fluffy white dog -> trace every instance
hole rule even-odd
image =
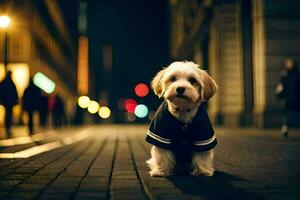
[[[168,67],[161,70],[154,78],[152,82],[152,88],[157,96],[164,98],[164,101],[158,109],[152,121],[146,137],[146,141],[153,145],[151,152],[151,157],[147,162],[151,170],[149,172],[151,176],[168,176],[172,174],[176,163],[188,163],[191,167],[191,175],[198,176],[212,176],[214,172],[213,163],[214,154],[212,149],[217,145],[217,141],[203,102],[209,100],[217,90],[217,86],[214,80],[204,71],[200,69],[198,65],[193,62],[174,62]]]

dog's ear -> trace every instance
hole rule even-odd
[[[218,87],[216,83],[211,76],[208,75],[205,71],[200,69],[200,74],[202,82],[203,82],[202,95],[203,100],[207,101],[208,100],[214,95],[217,90]]]
[[[166,70],[166,68],[163,69],[157,73],[155,77],[153,79],[151,83],[151,86],[154,92],[157,96],[161,97],[163,93],[163,90],[161,81],[164,74]]]

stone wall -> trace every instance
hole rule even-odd
[[[239,4],[223,4],[215,9],[214,18],[211,29],[209,48],[209,71],[216,80],[219,86],[219,90],[216,96],[212,99],[210,109],[211,114],[215,115],[216,121],[225,125],[231,125],[235,126],[240,124],[240,117],[243,107],[243,84],[241,56],[241,46],[240,23],[239,24],[240,16]]]
[[[255,29],[252,36],[255,38],[253,51],[255,56],[254,59],[258,62],[254,62],[254,67],[256,71],[254,79],[255,89],[258,92],[255,92],[256,105],[255,110],[256,116],[255,125],[260,126],[280,126],[282,119],[282,107],[280,102],[274,94],[274,90],[280,78],[280,72],[283,68],[283,62],[286,57],[294,57],[299,63],[300,59],[300,14],[299,10],[300,6],[300,1],[294,0],[288,0],[284,1],[276,0],[253,0],[253,25]]]

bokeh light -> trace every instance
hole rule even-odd
[[[148,114],[148,109],[146,105],[140,104],[138,105],[137,105],[134,112],[137,117],[139,118],[143,118],[147,116]]]
[[[125,120],[125,121],[130,122],[134,122],[136,119],[136,117],[134,113],[130,113],[126,112],[124,116]]]
[[[40,72],[38,72],[34,75],[33,80],[34,84],[41,89],[47,93],[50,94],[53,92],[54,92],[56,86],[55,83],[42,73]]]
[[[78,103],[79,107],[83,108],[87,108],[90,102],[90,98],[87,96],[80,96],[78,99]]]
[[[9,25],[11,21],[10,17],[9,17],[5,15],[1,16],[0,17],[0,28],[7,28]]]
[[[102,106],[102,108],[101,106],[98,112],[99,116],[104,119],[105,119],[109,118],[111,114],[111,110],[107,107],[106,106]]]
[[[140,83],[136,85],[134,90],[136,95],[140,97],[144,97],[148,95],[149,91],[149,87],[144,83]]]
[[[126,108],[127,112],[132,113],[134,113],[135,109],[137,105],[137,104],[136,100],[132,99],[126,99],[124,103],[125,106],[125,110]]]
[[[98,112],[100,106],[98,102],[92,100],[92,101],[89,102],[88,107],[88,112],[91,112],[89,113],[94,114]]]

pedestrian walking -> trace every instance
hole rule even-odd
[[[297,64],[295,60],[291,58],[287,58],[284,62],[284,69],[281,73],[281,79],[277,86],[275,91],[278,97],[283,100],[284,104],[285,113],[283,122],[281,130],[282,134],[283,137],[287,138],[288,136],[288,128],[292,126],[292,127],[299,126],[300,124],[300,75],[299,70]]]
[[[56,128],[58,128],[64,124],[66,120],[65,111],[64,103],[61,97],[57,94],[52,94],[54,95],[51,95],[49,100],[48,105],[50,111],[52,115],[53,125]]]
[[[3,106],[4,106],[5,110],[5,121],[4,125],[7,136],[10,136],[11,134],[12,116],[13,112],[13,108],[17,103],[18,105],[18,96],[16,87],[12,79],[12,72],[10,71],[9,70],[6,74],[6,76],[3,81],[0,82],[0,101]]]
[[[55,127],[59,128],[60,127],[63,125],[67,124],[66,123],[65,107],[64,104],[63,100],[57,93],[56,98],[56,105],[54,111],[54,119]]]
[[[48,112],[49,114],[48,106],[48,96],[44,95],[42,95],[41,98],[41,103],[39,112],[40,116],[39,115],[40,119],[40,126],[44,128],[46,128],[48,119]]]
[[[28,114],[29,121],[28,122],[29,133],[32,134],[33,134],[33,130],[34,126],[33,121],[33,116],[35,112],[35,111],[39,111],[41,104],[41,90],[35,84],[34,86],[33,80],[34,79],[30,78],[29,84],[27,88],[25,89],[22,101],[23,110],[27,112]]]

